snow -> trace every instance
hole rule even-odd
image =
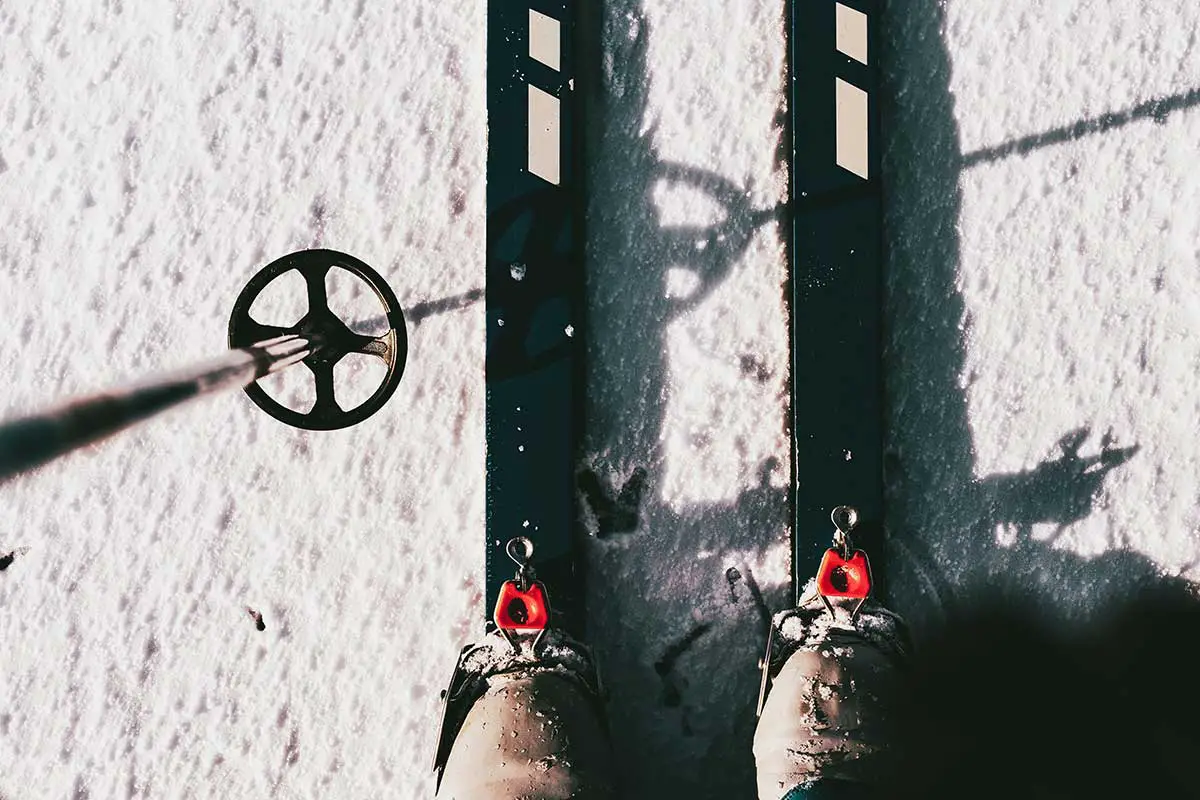
[[[1187,212],[1200,186],[1191,167],[1200,118],[1194,110],[1200,63],[1190,56],[1192,7],[1159,5],[1132,13],[1115,4],[1042,3],[1016,8],[950,2],[943,11],[931,2],[887,31],[891,59],[893,143],[884,164],[892,178],[889,208],[889,437],[895,601],[920,627],[986,591],[1008,592],[1044,604],[1048,617],[1076,623],[1094,622],[1135,589],[1155,582],[1190,590],[1197,560],[1193,378],[1197,361],[1195,223]]]
[[[354,429],[314,434],[284,427],[241,396],[207,398],[5,484],[0,509],[0,554],[26,547],[0,575],[0,641],[4,642],[0,796],[133,797],[429,797],[440,691],[462,646],[480,633],[483,516],[484,5],[413,1],[402,14],[385,5],[190,3],[138,7],[111,0],[52,6],[19,0],[0,6],[0,254],[4,417],[219,353],[233,300],[254,271],[289,251],[324,246],[357,256],[385,275],[409,316],[410,359],[400,388],[382,412]],[[986,589],[1022,593],[1065,622],[1086,623],[1138,587],[1161,580],[1188,590],[1200,579],[1195,376],[1200,359],[1194,144],[1200,134],[1194,4],[915,2],[891,18],[882,45],[887,72],[888,389],[889,575],[895,603],[921,630]],[[727,3],[611,0],[602,14],[603,115],[589,126],[588,421],[581,464],[611,496],[645,470],[637,522],[588,543],[590,626],[628,796],[728,797],[752,785],[750,739],[765,618],[789,599],[786,272],[779,111],[784,83],[783,6],[767,0]],[[337,281],[330,300],[358,318],[378,316],[371,297]],[[265,383],[283,401],[304,403],[303,373],[286,372]],[[375,385],[369,360],[339,374],[339,393]],[[284,290],[261,313],[293,314]]]
[[[286,428],[239,395],[205,399],[6,485],[0,511],[0,547],[30,546],[0,577],[0,639],[5,643],[1,794],[8,796],[179,797],[428,796],[440,689],[452,670],[457,643],[474,631],[482,575],[483,463],[482,308],[470,301],[410,322],[409,370],[387,408],[363,426],[319,435]],[[408,14],[301,2],[276,11],[210,3],[133,8],[103,2],[65,8],[6,2],[0,88],[3,235],[0,244],[9,332],[0,343],[8,378],[0,412],[8,415],[222,351],[234,296],[257,269],[287,252],[321,245],[353,254],[382,272],[408,311],[482,287],[484,111],[484,14],[428,3]],[[258,633],[245,607],[262,611],[266,630]]]

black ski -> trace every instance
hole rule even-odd
[[[856,507],[859,518],[854,541],[880,555],[884,513],[882,448],[883,426],[882,339],[883,212],[880,175],[881,143],[879,115],[880,79],[878,60],[880,0],[793,0],[789,36],[791,147],[792,265],[792,417],[795,500],[793,577],[797,600],[804,584],[815,572],[833,529],[829,518],[834,507],[844,503]]]
[[[762,660],[757,712],[761,714],[773,680],[788,655],[802,642],[807,626],[789,621],[810,619],[811,611],[802,605],[804,587],[816,576],[815,590],[829,616],[840,612],[853,624],[868,595],[881,593],[878,575],[858,546],[880,553],[884,519],[883,468],[882,300],[883,246],[879,104],[878,33],[882,0],[792,0],[789,6],[788,57],[789,76],[791,251],[792,433],[794,478],[793,571],[794,605],[773,615]]]
[[[581,110],[575,85],[576,0],[492,0],[488,1],[486,215],[486,561],[485,630],[494,635],[462,649],[446,690],[434,766],[439,787],[455,738],[469,708],[493,674],[538,663],[577,674],[598,693],[598,679],[590,651],[572,638],[581,634],[583,593],[574,553],[575,520],[574,473],[582,410],[583,213]]]
[[[582,137],[575,79],[576,0],[492,0],[488,3],[487,112],[486,436],[487,440],[486,595],[485,616],[490,619],[504,581],[512,579],[516,566],[505,551],[509,540],[522,535],[533,543],[533,568],[549,590],[553,624],[577,634],[581,619],[582,591],[574,559],[573,537],[575,531],[574,468],[582,408],[583,198],[580,146]]]

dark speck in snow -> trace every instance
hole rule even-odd
[[[247,607],[246,610],[251,617],[255,620],[256,628],[260,631],[265,631],[266,626],[261,613],[256,611],[251,608]]]

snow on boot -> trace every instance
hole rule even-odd
[[[894,691],[910,647],[906,627],[900,617],[868,599],[854,619],[841,607],[831,614],[816,591],[815,581],[808,584],[798,608],[782,611],[773,619],[771,640],[764,668],[764,698],[753,742],[759,800],[778,800],[792,789],[820,780],[837,780],[868,784],[877,782],[889,767],[888,713],[892,706],[888,696]]]
[[[453,800],[556,800],[563,798],[606,800],[613,797],[611,751],[605,728],[594,662],[586,648],[556,629],[549,629],[533,655],[533,648],[515,648],[498,633],[463,651],[447,694],[443,728],[437,759],[439,782],[438,797]]]

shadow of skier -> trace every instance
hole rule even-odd
[[[930,633],[914,662],[896,717],[897,770],[884,778],[888,797],[934,800],[967,796],[1111,799],[1146,795],[1190,797],[1196,796],[1194,766],[1200,754],[1200,734],[1194,722],[1200,709],[1194,649],[1183,644],[1200,638],[1200,609],[1185,581],[1168,580],[1149,584],[1085,628],[1065,629],[1048,620],[1041,605],[1014,592],[977,594],[969,612]]]
[[[944,11],[934,0],[925,0],[918,6],[886,19],[883,29],[885,168],[889,190],[885,198],[885,231],[888,245],[885,361],[889,413],[886,463],[893,604],[910,618],[918,633],[970,604],[973,594],[990,592],[998,584],[1019,588],[1043,602],[1047,613],[1082,622],[1121,605],[1127,595],[1160,583],[1161,570],[1150,560],[1130,551],[1113,550],[1090,560],[1050,546],[1065,527],[1089,517],[1108,473],[1135,457],[1140,446],[1115,447],[1112,431],[1100,436],[1098,455],[1080,456],[1080,450],[1093,434],[1087,425],[1064,434],[1057,444],[1060,454],[1025,472],[976,477],[974,450],[960,378],[964,368],[964,301],[958,290],[960,173],[968,164],[961,150],[950,88],[950,64],[943,33]],[[1098,135],[1104,129],[1082,124],[1069,128],[1074,136]],[[1048,539],[1034,540],[1034,526],[1054,526]],[[1185,106],[1169,99],[1144,106],[1172,110]],[[1030,137],[1030,142],[1058,143],[1063,136]]]
[[[1101,452],[1095,456],[1079,457],[1079,449],[1090,434],[1090,428],[1083,427],[1069,433],[1060,439],[1061,457],[1043,462],[1034,469],[1016,473],[998,473],[987,476],[978,483],[982,501],[1000,525],[1015,528],[1016,537],[1031,538],[1034,525],[1048,523],[1057,526],[1045,543],[1052,543],[1067,526],[1085,519],[1093,511],[1093,500],[1101,488],[1108,472],[1123,464],[1139,451],[1140,447],[1112,448],[1111,433],[1103,438]]]
[[[1114,447],[1112,433],[1102,435],[1098,455],[1080,455],[1093,432],[1085,425],[1061,436],[1057,455],[1027,471],[977,477],[962,376],[964,300],[958,290],[960,171],[971,163],[959,149],[941,4],[924,0],[890,14],[883,26],[885,174],[890,179],[884,220],[888,246],[886,325],[888,527],[893,605],[913,623],[919,647],[897,742],[903,748],[900,771],[887,782],[895,797],[942,798],[985,789],[988,796],[1123,797],[1145,793],[1148,780],[1160,794],[1194,795],[1194,776],[1189,766],[1200,751],[1194,721],[1200,702],[1192,677],[1198,665],[1183,643],[1200,635],[1200,610],[1193,585],[1132,550],[1113,549],[1091,558],[1052,545],[1064,528],[1091,515],[1107,474],[1137,455],[1140,446]],[[1022,141],[1024,148],[1063,141],[1060,131]],[[1063,130],[1074,136],[1102,134],[1102,127],[1080,124]],[[1035,526],[1054,526],[1048,538],[1035,539]],[[1189,98],[1145,106],[1173,109]],[[988,158],[1025,151],[1000,147]],[[1132,530],[1124,538],[1136,542],[1142,531]]]

